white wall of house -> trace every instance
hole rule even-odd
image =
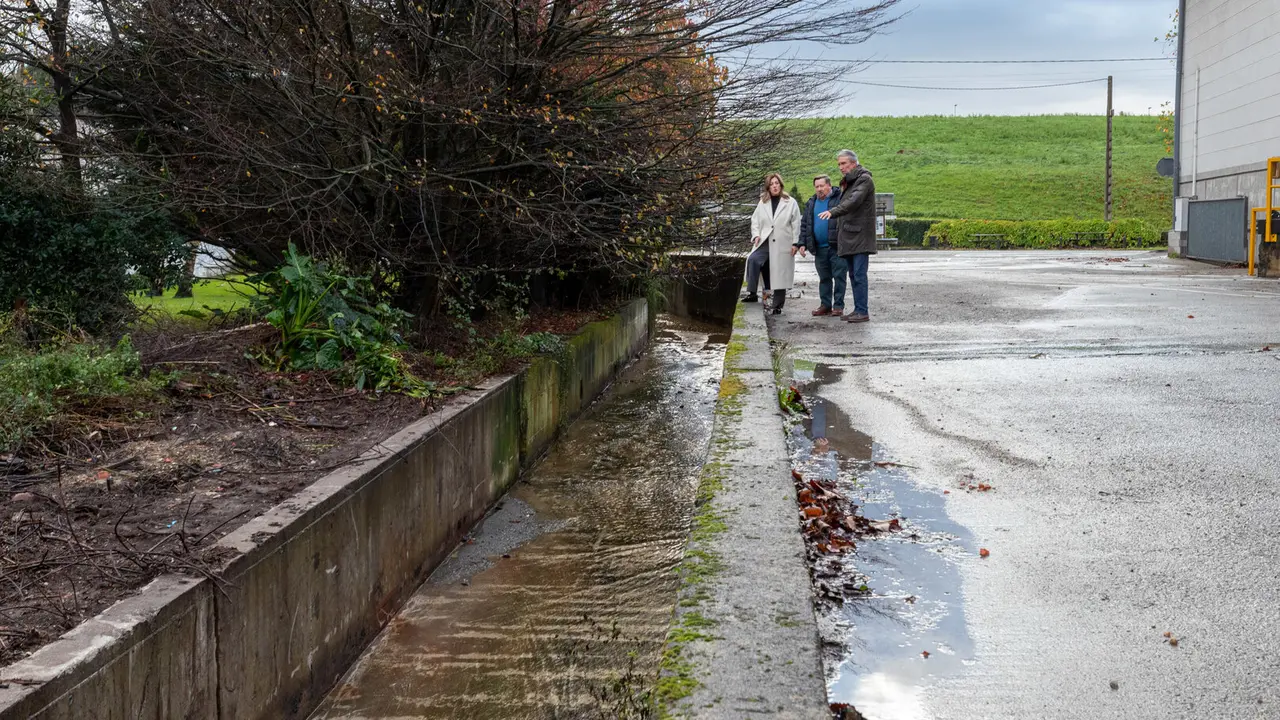
[[[200,243],[196,256],[195,277],[200,278],[216,278],[225,275],[233,270],[231,253],[223,248],[205,243]]]
[[[1280,0],[1187,0],[1185,16],[1181,22],[1183,63],[1182,86],[1178,115],[1181,159],[1179,196],[1212,199],[1248,195],[1251,207],[1265,204],[1265,163],[1268,157],[1280,156]]]

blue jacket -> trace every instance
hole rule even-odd
[[[811,253],[817,253],[818,246],[814,230],[814,210],[816,195],[813,195],[807,202],[802,214],[802,218],[800,236],[796,246],[803,246]],[[838,224],[833,217],[828,226],[828,244],[832,247],[836,246]],[[828,209],[836,208],[841,196],[841,188],[833,187],[831,193],[828,197]]]

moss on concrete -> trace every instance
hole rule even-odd
[[[660,666],[661,670],[654,693],[659,715],[664,718],[686,716],[689,710],[677,705],[698,690],[697,668],[688,648],[693,643],[714,640],[715,622],[696,610],[710,595],[707,587],[724,569],[723,559],[713,549],[713,539],[728,528],[728,514],[716,507],[715,499],[728,479],[728,465],[723,461],[736,445],[736,431],[741,418],[742,396],[747,389],[740,375],[739,360],[747,348],[741,341],[731,341],[727,348],[717,404],[709,458],[700,475],[689,544],[680,567],[681,588],[675,625],[669,632]],[[734,323],[735,328],[741,326],[743,309],[740,305]]]

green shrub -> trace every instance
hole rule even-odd
[[[280,330],[280,344],[273,355],[276,367],[297,370],[339,371],[356,389],[394,390],[415,394],[428,392],[428,386],[409,372],[400,354],[405,344],[400,331],[411,316],[378,300],[372,281],[367,277],[342,275],[329,265],[302,254],[291,243],[281,267],[251,281],[261,284],[260,292],[253,300],[256,309],[266,321]]]
[[[0,176],[0,313],[23,304],[65,317],[65,324],[93,332],[129,319],[136,310],[126,294],[136,286],[132,271],[156,275],[180,271],[186,247],[167,222],[145,213],[106,207],[102,200],[61,193],[54,187],[32,187],[11,176]]]
[[[565,339],[553,333],[539,332],[524,335],[513,329],[509,328],[488,339],[474,339],[466,353],[455,358],[439,352],[434,358],[435,365],[453,380],[465,384],[502,371],[509,363],[523,361],[541,355],[556,355],[566,348]]]
[[[138,396],[155,391],[155,385],[141,374],[140,358],[126,336],[112,349],[89,343],[61,343],[34,350],[12,343],[0,344],[0,453],[15,453],[41,431],[59,422],[63,414],[72,410],[89,410],[103,402]]]
[[[1161,227],[1148,221],[1128,219],[1111,222],[1082,220],[1024,221],[982,220],[944,220],[936,222],[927,230],[927,236],[936,236],[943,245],[960,248],[990,247],[992,243],[985,239],[974,239],[975,234],[1004,234],[1006,246],[1021,248],[1060,248],[1074,245],[1070,234],[1080,232],[1105,233],[1105,241],[1090,246],[1112,248],[1136,248],[1157,247],[1163,244]]]
[[[922,246],[931,226],[940,220],[921,218],[898,218],[887,222],[887,236],[899,239],[899,246]]]

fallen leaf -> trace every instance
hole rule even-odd
[[[1188,315],[1187,318],[1190,319],[1195,319],[1195,316],[1193,315]]]
[[[1178,647],[1179,642],[1177,638],[1170,638],[1168,642],[1169,642],[1170,646],[1174,647]]]
[[[105,470],[101,470],[97,472],[97,479],[105,481],[111,477],[111,473]]]
[[[948,490],[944,490],[943,493],[945,495],[949,495],[950,493],[950,491]]]
[[[822,509],[816,506],[808,506],[804,508],[804,514],[808,517],[821,517],[824,513]]]
[[[922,651],[921,655],[922,653],[923,658],[928,659],[930,655],[929,651]]]
[[[797,470],[793,469],[792,472],[793,479],[799,482],[803,482],[804,478],[802,474]]]
[[[981,548],[979,553],[981,558],[987,558],[990,554],[989,550],[985,548]]]
[[[1167,639],[1172,637],[1172,636],[1171,632],[1165,632],[1164,634],[1163,632],[1163,637]]]

